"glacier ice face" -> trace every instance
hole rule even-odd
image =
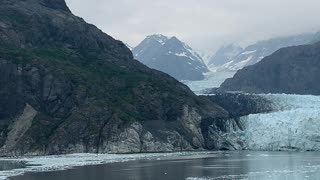
[[[243,141],[243,149],[254,150],[285,150],[316,151],[320,151],[320,96],[273,94],[269,94],[267,95],[260,95],[271,101],[276,111],[262,114],[253,114],[241,118],[240,120],[244,127],[243,131],[239,130],[231,131],[224,135],[231,139],[235,137]]]
[[[205,78],[204,80],[196,81],[182,81],[182,83],[186,84],[191,90],[197,94],[202,94],[202,91],[206,89],[214,88],[218,88],[226,79],[233,77],[233,74],[234,76],[235,72],[210,72],[205,74]]]

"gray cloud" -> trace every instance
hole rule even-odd
[[[320,30],[320,24],[317,18],[320,17],[320,0],[215,0],[89,0],[67,0],[68,5],[75,14],[82,17],[89,22],[94,24],[108,34],[129,44],[135,46],[147,35],[158,33],[170,36],[176,36],[189,44],[196,49],[209,52],[224,44],[234,42],[245,44],[259,40],[280,36],[291,35]]]

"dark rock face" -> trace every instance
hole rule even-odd
[[[271,105],[272,103],[265,99],[259,96],[236,93],[221,93],[211,96],[207,96],[211,101],[217,104],[222,107],[229,112],[230,116],[235,118],[245,116],[251,114],[261,113],[266,112],[272,111],[272,107]]]
[[[122,43],[105,34],[94,26],[86,23],[62,7],[66,4],[57,2],[54,7],[39,0],[27,1],[13,0],[3,2],[0,7],[0,155],[39,155],[69,153],[128,153],[151,152],[165,152],[210,149],[231,149],[232,144],[221,136],[227,128],[239,128],[236,119],[241,113],[232,114],[234,106],[230,108],[224,105],[229,104],[221,99],[210,99],[206,97],[197,97],[184,85],[167,75],[158,71],[150,69],[134,60],[130,50]]]
[[[226,117],[228,112],[202,98],[193,102],[187,97],[181,96],[180,102],[169,102],[165,99],[161,100],[162,96],[159,92],[152,93],[147,90],[134,89],[133,91],[147,91],[148,95],[141,92],[135,92],[136,103],[122,100],[117,97],[100,97],[92,96],[84,86],[67,79],[58,77],[48,69],[41,69],[37,67],[17,65],[6,61],[1,61],[0,69],[6,69],[1,72],[1,92],[3,103],[0,107],[2,113],[1,122],[2,138],[1,136],[2,155],[34,155],[91,152],[110,153],[166,152],[201,149],[206,147],[204,138],[201,129],[202,118],[209,118],[213,124],[216,118]],[[118,108],[114,103],[104,101],[122,101]],[[172,98],[171,91],[164,95]],[[200,112],[200,107],[205,108],[203,112]],[[9,106],[3,102],[10,102]],[[118,95],[111,91],[112,95]]]
[[[206,142],[207,149],[230,150],[236,150],[243,149],[243,140],[237,139],[241,137],[233,136],[235,137],[227,137],[227,133],[239,130],[244,130],[244,126],[240,120],[240,117],[246,116],[250,114],[253,114],[269,112],[273,110],[272,103],[265,99],[259,96],[242,94],[225,93],[221,93],[211,96],[205,96],[206,98],[222,107],[229,112],[229,117],[216,120],[212,123],[205,121],[202,122],[202,128],[203,132]]]
[[[70,11],[66,4],[64,0],[42,0],[42,4],[47,7],[50,8],[54,9],[61,10],[65,11],[70,12]]]
[[[320,43],[315,44],[284,48],[279,50],[270,56],[265,58],[259,63],[255,65],[247,67],[237,72],[234,77],[225,81],[221,86],[219,90],[222,91],[238,91],[254,93],[277,93],[300,94],[307,94],[320,95],[320,84],[318,82],[320,75]]]
[[[66,3],[65,0],[21,0],[21,4],[22,3],[28,4],[28,6],[34,6],[34,7],[40,4],[41,5],[48,8],[56,10],[64,11],[69,12],[71,12]],[[1,3],[12,4],[14,4],[16,0],[1,0]]]
[[[216,120],[228,117],[228,112],[206,98],[196,96],[184,85],[167,75],[158,71],[150,69],[133,59],[132,52],[121,42],[115,40],[102,32],[94,26],[86,23],[81,19],[71,14],[65,7],[64,1],[20,0],[1,1],[0,12],[0,148],[1,155],[35,155],[88,152],[93,153],[126,153],[149,152],[165,152],[201,149],[207,148],[206,141],[201,127],[204,120],[213,124]]]

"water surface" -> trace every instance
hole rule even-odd
[[[0,160],[0,171],[5,171],[9,170],[18,169],[25,168],[27,166],[25,162],[21,161],[17,161],[5,160]]]
[[[300,180],[304,179],[317,180],[320,178],[320,153],[308,152],[301,153],[299,152],[216,152],[208,154],[177,157],[167,157],[159,159],[141,160],[119,163],[115,163],[103,165],[87,166],[64,171],[31,173],[21,176],[10,178],[10,180],[150,180],[173,180],[230,179],[253,179],[262,180],[266,179],[283,180]]]

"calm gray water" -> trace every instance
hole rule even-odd
[[[302,153],[292,152],[223,152],[197,156],[187,156],[174,158],[172,157],[159,160],[143,160],[120,163],[81,167],[64,171],[50,172],[30,173],[23,176],[10,178],[10,180],[187,180],[233,179],[245,179],[262,180],[266,179],[283,180],[301,180],[305,179],[312,180],[320,180],[320,153],[306,152]]]
[[[4,171],[16,169],[24,168],[26,167],[26,163],[25,162],[17,161],[0,160],[0,171]]]

